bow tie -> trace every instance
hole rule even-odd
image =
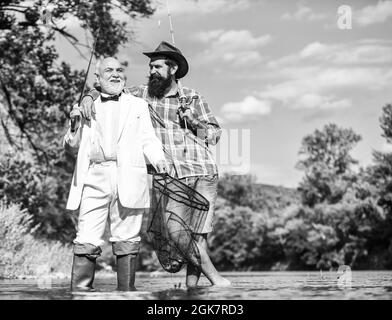
[[[105,98],[102,94],[101,97],[101,102],[103,103],[109,101],[119,101],[119,99],[120,95],[114,95],[106,97]]]

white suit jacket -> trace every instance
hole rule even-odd
[[[155,168],[158,161],[165,159],[161,142],[155,134],[151,121],[147,102],[130,94],[123,94],[120,99],[120,124],[118,130],[117,154],[118,186],[118,193],[121,204],[125,207],[132,208],[148,208],[150,204],[147,171],[144,155]],[[95,128],[97,122],[93,119],[89,122],[83,121],[76,133],[72,134],[69,128],[63,140],[64,147],[70,152],[77,154],[76,166],[74,172],[66,208],[70,210],[75,210],[79,208],[85,179],[90,163],[90,144],[91,133]],[[100,98],[95,102],[100,104]]]

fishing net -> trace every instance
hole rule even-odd
[[[164,270],[173,273],[180,271],[185,264],[191,263],[195,266],[200,267],[200,254],[195,239],[195,233],[201,233],[206,219],[209,208],[209,202],[197,191],[178,180],[166,174],[153,174],[152,197],[147,232],[160,263]]]

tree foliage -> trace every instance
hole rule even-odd
[[[381,265],[386,265],[392,268],[392,152],[386,151],[374,151],[373,153],[374,165],[369,167],[367,171],[367,182],[376,189],[377,201],[378,204],[383,210],[385,217],[376,230],[378,237],[373,240],[373,248],[375,258],[377,258],[377,263]],[[388,144],[392,144],[392,104],[388,103],[382,109],[382,114],[380,118],[380,126],[382,130],[382,135]]]
[[[2,150],[0,161],[0,197],[10,202],[20,203],[33,214],[35,223],[40,223],[40,235],[67,240],[72,238],[74,218],[64,210],[74,163],[63,151],[62,139],[67,127],[69,108],[79,97],[86,71],[76,70],[66,61],[60,61],[60,57],[55,45],[55,36],[65,37],[78,51],[87,45],[68,30],[66,21],[75,21],[93,37],[99,36],[96,47],[96,56],[117,54],[120,46],[130,39],[132,32],[127,29],[126,20],[150,16],[154,12],[150,0],[116,1],[73,1],[69,0],[53,1],[45,1],[35,0],[28,3],[20,1],[0,0],[0,103],[1,127],[7,142],[1,146]]]
[[[336,203],[340,201],[347,190],[355,180],[355,175],[352,170],[352,165],[357,164],[357,161],[351,157],[350,153],[353,147],[361,140],[361,136],[357,134],[351,129],[340,128],[335,124],[328,124],[321,130],[316,130],[313,134],[303,137],[302,144],[299,153],[303,158],[298,162],[297,167],[305,172],[305,177],[299,188],[302,194],[303,202],[308,205],[313,206],[318,203],[326,201],[330,203]]]
[[[380,205],[384,207],[387,212],[390,212],[392,208],[392,152],[373,151],[374,161],[375,165],[369,169],[369,179],[372,184],[376,185],[379,190],[380,196]],[[382,136],[386,139],[387,143],[392,143],[392,104],[386,104],[382,110],[382,114],[380,118],[380,126],[382,130]]]

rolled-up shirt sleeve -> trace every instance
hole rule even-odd
[[[206,101],[204,97],[197,93],[198,97],[195,103],[195,110],[197,114],[197,120],[201,122],[206,129],[197,129],[199,137],[202,133],[204,136],[204,138],[207,143],[215,146],[218,142],[222,133],[222,130],[217,120],[213,114],[209,105]]]

